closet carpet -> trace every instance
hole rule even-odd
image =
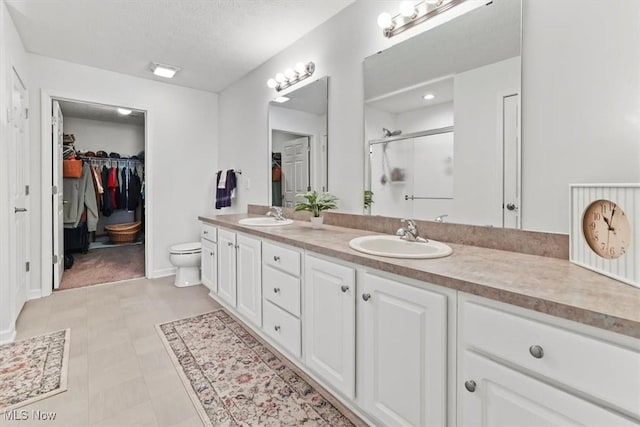
[[[77,253],[73,254],[74,258],[74,263],[71,269],[65,270],[59,289],[69,289],[98,284],[144,277],[145,271],[144,249],[146,245],[140,244],[91,250],[87,254]]]

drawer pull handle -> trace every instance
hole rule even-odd
[[[344,294],[345,293],[349,290],[349,286],[345,285],[343,285],[341,286],[341,290]]]
[[[212,250],[210,253],[210,256],[214,256],[214,252]]]
[[[235,245],[231,242],[228,242],[227,245],[230,247]]]
[[[539,345],[532,345],[529,349],[530,354],[535,358],[539,359],[543,358],[544,354],[544,352],[543,348]]]
[[[273,256],[273,260],[276,262],[280,261],[280,257],[278,256]]]
[[[369,300],[371,297],[372,296],[368,293],[364,293],[366,294],[362,294],[362,298],[365,302]]]
[[[274,329],[276,332],[280,330],[281,327],[279,325],[275,325],[274,328]]]
[[[202,232],[204,233],[203,234],[207,235],[208,233],[208,231],[206,230]]]
[[[472,380],[468,380],[467,382],[466,380],[464,384],[467,391],[471,392],[475,392],[476,388],[476,382]]]
[[[277,287],[273,289],[274,293],[276,293],[276,294],[280,292],[280,288],[277,288]]]

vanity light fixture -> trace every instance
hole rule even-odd
[[[385,12],[379,15],[377,20],[378,26],[382,28],[384,36],[390,38],[443,13],[461,4],[466,3],[464,8],[456,9],[457,13],[452,12],[450,18],[441,20],[440,24],[470,11],[478,7],[491,3],[491,1],[485,0],[424,0],[418,3],[411,1],[403,1],[400,5],[398,14],[393,16]]]
[[[117,108],[117,112],[121,115],[130,115],[132,113],[132,109],[120,108],[121,107]]]
[[[150,68],[153,73],[158,76],[166,78],[173,78],[180,68],[164,64],[152,62]]]
[[[428,93],[423,96],[423,99],[429,101],[427,100],[431,100],[435,98],[435,95],[432,93]]]
[[[282,72],[276,74],[274,78],[270,78],[267,82],[267,86],[270,88],[274,88],[279,92],[307,78],[313,74],[315,70],[315,65],[313,62],[303,63],[301,62],[296,64],[294,68],[289,68]]]

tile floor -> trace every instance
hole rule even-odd
[[[27,302],[17,322],[18,340],[49,331],[71,328],[68,391],[20,408],[29,411],[37,410],[56,413],[55,421],[8,421],[0,414],[0,426],[26,427],[31,425],[50,426],[202,426],[201,422],[155,329],[156,324],[213,310],[221,307],[207,295],[208,291],[204,286],[177,288],[173,284],[173,277],[152,280],[141,279],[56,292],[52,296]]]

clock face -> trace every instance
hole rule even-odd
[[[629,221],[625,213],[620,206],[611,201],[601,199],[591,203],[584,211],[582,228],[584,236],[590,248],[599,256],[606,259],[615,259],[624,255],[628,249],[631,242],[631,229]]]

